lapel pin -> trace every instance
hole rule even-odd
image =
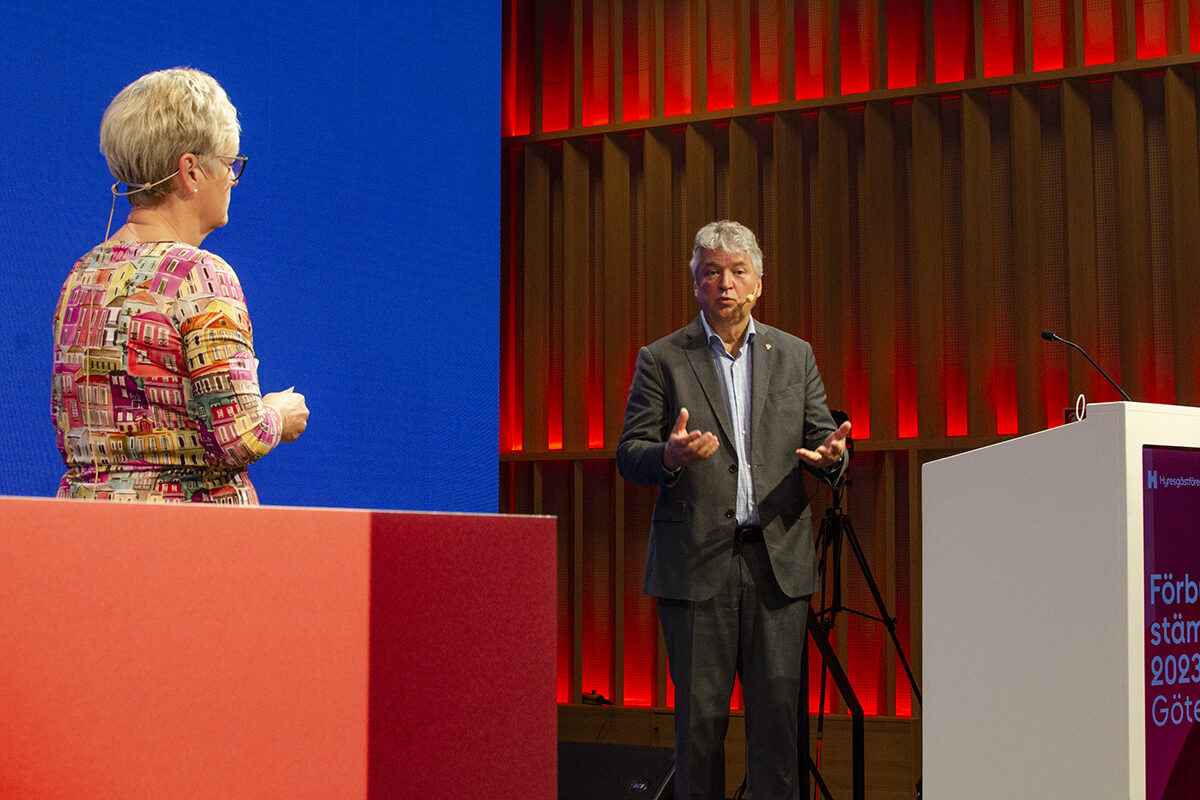
[[[767,349],[767,350],[771,349],[771,344],[767,343],[766,345],[765,343],[765,349]]]

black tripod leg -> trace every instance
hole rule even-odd
[[[808,798],[808,777],[811,761],[811,750],[809,712],[809,692],[808,645],[806,636],[801,653],[800,690],[797,707],[798,775],[800,798]]]
[[[881,594],[868,564],[860,542],[849,519],[844,519],[842,527],[846,538],[876,605],[880,619],[888,630],[897,654],[910,682],[911,689],[918,706],[923,703],[918,685],[896,631],[896,621],[887,610],[885,601]]]
[[[841,666],[825,629],[816,625],[816,613],[809,607],[809,623],[813,641],[821,652],[825,666],[846,703],[851,717],[851,754],[852,796],[853,800],[865,800],[865,737],[864,714],[862,707],[847,676]]]

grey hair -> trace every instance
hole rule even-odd
[[[756,274],[761,277],[763,273],[763,256],[754,233],[747,227],[735,221],[723,220],[709,223],[700,229],[695,237],[692,257],[689,266],[694,278],[701,261],[703,252],[720,250],[730,253],[739,253],[748,256],[752,261]]]
[[[172,190],[173,182],[164,180],[178,169],[178,160],[185,153],[211,158],[236,154],[240,140],[240,126],[235,108],[218,82],[208,74],[191,68],[173,68],[146,74],[121,90],[106,109],[100,127],[100,149],[114,178],[134,188],[147,187],[128,196],[131,204],[149,206],[158,205]],[[221,152],[222,148],[229,148],[232,152]]]

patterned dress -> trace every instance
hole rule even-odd
[[[245,467],[272,450],[280,440],[282,421],[278,412],[261,402],[250,322],[239,281],[230,266],[212,253],[178,242],[131,242],[99,245],[76,262],[65,282],[55,311],[51,409],[58,447],[68,468],[57,496],[125,501],[139,500],[258,504]]]

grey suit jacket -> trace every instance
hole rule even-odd
[[[652,518],[644,583],[646,594],[671,599],[704,600],[717,594],[727,576],[734,546],[737,469],[732,425],[702,322],[698,316],[690,325],[640,349],[617,451],[618,470],[630,482],[660,487]],[[800,597],[818,590],[811,513],[802,477],[804,469],[794,451],[803,446],[814,450],[836,428],[827,406],[825,390],[809,343],[755,320],[756,334],[752,342],[751,439],[751,469],[765,541],[776,579],[787,596]],[[688,430],[712,431],[721,443],[715,454],[672,475],[662,466],[662,450],[682,406],[689,410]],[[826,479],[840,474],[843,463],[824,470]]]

